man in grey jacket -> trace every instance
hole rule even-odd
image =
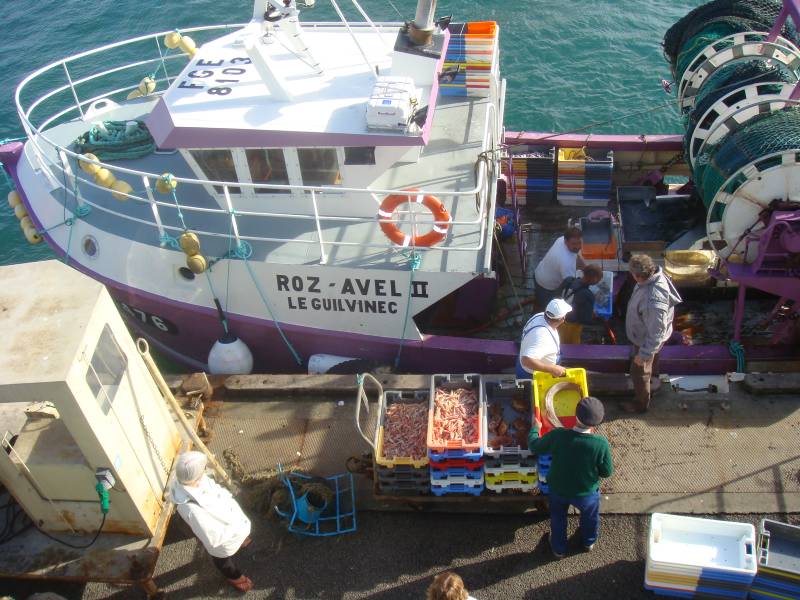
[[[673,283],[653,261],[648,255],[633,255],[629,262],[629,270],[636,283],[635,287],[627,307],[626,320],[626,334],[633,347],[633,351],[630,372],[634,387],[635,395],[635,402],[624,402],[621,407],[626,412],[645,412],[649,407],[651,391],[650,386],[651,375],[658,375],[658,362],[660,350],[671,335],[674,316],[674,308],[682,299]]]

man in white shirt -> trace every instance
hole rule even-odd
[[[563,281],[569,277],[576,277],[577,269],[585,267],[585,262],[579,253],[582,247],[582,231],[576,227],[569,227],[562,236],[557,239],[536,267],[534,275],[535,279],[535,299],[539,307],[546,306],[549,301],[555,297]]]
[[[517,366],[517,377],[521,379],[531,378],[533,371],[541,371],[549,373],[555,377],[563,377],[567,371],[557,363],[560,361],[560,341],[557,329],[564,323],[566,316],[573,308],[565,301],[559,297],[550,301],[543,313],[539,313],[530,318],[523,329]]]

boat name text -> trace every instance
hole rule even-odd
[[[276,274],[277,291],[292,294],[285,296],[289,310],[304,310],[374,314],[396,314],[403,305],[391,298],[403,298],[405,285],[391,279],[346,278],[340,282],[322,282],[320,277]],[[416,280],[411,283],[410,298],[428,298],[428,282]],[[331,293],[343,297],[330,297]]]

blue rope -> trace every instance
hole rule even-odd
[[[4,163],[0,162],[0,172],[2,172],[6,185],[12,190],[14,190],[15,186],[6,169]]]
[[[299,366],[304,363],[300,355],[288,339],[274,315],[267,299],[260,286],[256,277],[252,270],[248,260],[249,256],[252,255],[252,249],[247,242],[241,242],[237,251],[237,257],[241,249],[241,257],[261,298],[282,339],[291,352],[295,360]],[[246,248],[242,250],[243,244],[247,244]]]
[[[409,257],[410,275],[405,314],[400,342],[394,364],[395,369],[399,368],[400,361],[405,339],[405,335],[412,298],[411,297],[414,275],[414,271],[419,269],[421,262],[421,256],[412,250]]]
[[[736,361],[737,368],[737,372],[741,373],[745,372],[745,353],[744,348],[740,342],[733,340],[729,342],[728,348],[731,355],[735,357]]]

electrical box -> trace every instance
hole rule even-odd
[[[409,77],[380,76],[377,80],[368,101],[366,115],[368,129],[403,131],[407,129],[417,103],[417,95],[414,81]]]
[[[173,462],[182,440],[165,402],[106,289],[100,284],[55,260],[0,267],[0,323],[5,347],[0,356],[0,431],[3,449],[0,453],[0,481],[25,511],[45,532],[97,532],[102,516],[94,479],[96,469],[109,469],[117,483],[109,490],[110,508],[102,532],[152,536],[164,505],[164,491]]]

